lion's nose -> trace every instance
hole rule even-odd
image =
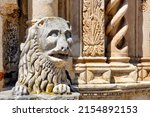
[[[65,52],[69,50],[69,47],[67,45],[66,47],[62,46],[61,48],[62,49],[60,50]]]

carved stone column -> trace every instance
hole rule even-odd
[[[149,26],[150,20],[150,0],[139,0],[137,3],[138,8],[137,12],[138,10],[137,18],[138,20],[137,24],[137,28],[138,32],[141,32],[136,35],[138,35],[137,38],[138,36],[137,45],[138,45],[137,48],[138,57],[140,58],[140,62],[142,62],[138,65],[139,67],[139,79],[137,80],[142,81],[150,81],[150,24]]]
[[[88,56],[95,57],[103,57],[104,55],[104,44],[105,39],[104,24],[104,1],[102,0],[83,0],[83,10],[82,8],[83,16],[83,56],[85,56],[90,57]]]
[[[126,16],[126,14],[128,10],[128,0],[108,0],[105,5],[106,7],[106,31],[107,43],[106,47],[107,49],[106,54],[108,58],[108,62],[110,63],[110,67],[112,71],[112,76],[111,78],[113,83],[127,83],[136,82],[137,80],[137,67],[129,63],[130,56],[129,58],[128,55],[128,47],[129,49],[128,39],[130,39],[131,38],[126,38],[126,35],[129,27],[128,22]]]
[[[54,16],[58,16],[58,0],[28,0],[28,22],[27,22],[30,26],[33,22],[34,23],[39,19],[45,17]]]
[[[4,0],[0,0],[0,90],[3,84],[4,73],[9,73],[7,74],[15,75],[15,74],[18,70],[19,53],[19,39],[18,22],[18,8],[17,4],[15,0],[8,0],[10,1]],[[8,77],[6,82],[10,82],[11,84],[11,81],[15,80],[16,76],[9,78]]]
[[[106,32],[108,45],[107,52],[107,56],[110,57],[109,61],[112,62],[127,62],[129,61],[128,54],[128,42],[126,38],[125,37],[126,34],[128,29],[128,24],[126,20],[125,15],[127,13],[128,7],[128,0],[109,0],[108,4],[106,6],[106,14],[108,18],[108,25],[106,27]]]
[[[105,37],[104,18],[104,14],[105,16],[104,9],[104,4],[105,0],[83,0],[81,4],[82,8],[81,11],[82,15],[82,40],[81,45],[82,43],[82,48],[81,57],[78,58],[74,60],[75,66],[75,77],[77,78],[77,82],[78,84],[86,86],[98,84],[106,84],[110,83],[111,71],[108,64],[106,63],[105,50]]]

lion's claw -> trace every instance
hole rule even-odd
[[[70,87],[68,85],[64,84],[58,84],[60,85],[56,85],[53,89],[53,93],[56,94],[68,94],[72,91],[70,91]]]
[[[29,95],[29,93],[27,87],[22,85],[18,85],[16,86],[12,89],[13,91],[12,90],[13,94],[13,95],[20,96],[25,95]]]

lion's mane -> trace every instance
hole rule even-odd
[[[28,36],[23,48],[22,51],[20,58],[18,80],[17,85],[19,84],[23,85],[27,87],[29,92],[33,92],[32,91],[37,93],[44,92],[51,92],[54,86],[60,83],[68,83],[68,80],[64,77],[66,77],[65,69],[63,65],[61,68],[58,68],[49,56],[43,54],[42,49],[41,51],[36,25],[38,24],[35,24],[30,28],[28,32]]]

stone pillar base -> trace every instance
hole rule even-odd
[[[106,58],[104,57],[80,57],[82,58],[75,59],[74,62],[75,79],[73,81],[74,84],[85,84],[83,85],[92,84],[104,84],[121,83],[133,83],[137,82],[137,67],[129,63],[127,63],[111,62],[110,64],[106,63]]]
[[[74,84],[108,84],[110,83],[111,71],[108,64],[106,62],[105,64],[106,58],[104,57],[79,57],[81,58],[74,59],[74,63],[75,79],[73,81]]]

